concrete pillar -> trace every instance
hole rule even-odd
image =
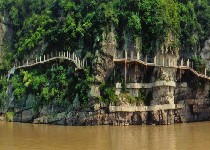
[[[137,60],[141,59],[140,58],[139,52],[137,52]]]
[[[187,65],[189,68],[189,58],[187,61]]]
[[[181,59],[181,66],[183,66],[183,59]]]
[[[37,56],[36,58],[36,64],[37,62]]]
[[[67,50],[67,57],[66,55],[67,59],[69,55],[68,56],[69,52]]]
[[[147,63],[147,54],[145,58],[145,63]]]
[[[40,63],[41,61],[41,55],[40,57]]]
[[[44,62],[46,59],[44,54],[44,56]]]

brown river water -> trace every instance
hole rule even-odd
[[[89,127],[81,126],[77,127],[67,126],[43,125],[32,124],[14,123],[10,123],[0,122],[0,150],[145,150],[205,150],[210,150],[210,122],[195,123],[158,126],[87,126]]]

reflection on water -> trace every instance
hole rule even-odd
[[[205,150],[210,148],[210,134],[209,130],[210,126],[210,122],[183,124],[164,126],[122,126],[118,127],[114,126],[103,126],[81,127],[62,126],[42,125],[31,124],[13,123],[8,123],[0,122],[0,150],[24,150],[28,149],[51,150],[66,150],[70,149],[75,150],[125,150],[146,149],[151,150],[155,149],[160,150],[195,150],[200,149]]]

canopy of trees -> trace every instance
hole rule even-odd
[[[102,32],[108,30],[111,25],[115,28],[117,40],[122,41],[123,32],[129,32],[135,37],[141,37],[142,41],[142,47],[144,52],[148,54],[148,50],[155,50],[156,45],[162,43],[169,32],[171,32],[176,38],[174,44],[181,49],[181,52],[187,52],[194,53],[200,51],[205,41],[210,34],[210,2],[207,0],[99,0],[18,0],[0,0],[0,10],[6,24],[12,28],[14,34],[9,46],[8,47],[12,53],[13,59],[22,59],[25,53],[29,53],[44,43],[47,44],[46,50],[51,51],[56,49],[72,51],[82,49],[84,54],[88,51],[93,51],[99,48]],[[118,44],[119,48],[122,45]]]

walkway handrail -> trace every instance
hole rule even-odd
[[[21,64],[20,62],[15,64],[15,66],[14,64],[15,69],[19,69],[29,67],[34,66],[38,64],[43,64],[50,61],[58,59],[64,59],[70,61],[72,61],[78,69],[80,69],[84,68],[87,64],[84,59],[82,60],[79,59],[75,53],[65,52],[61,51],[63,52],[56,52],[56,53],[53,57],[53,53],[41,56],[35,58],[35,60],[28,60],[24,62],[24,60]]]
[[[140,53],[138,51],[136,55],[138,57],[132,57],[133,55],[132,53],[128,59],[128,56],[126,51],[124,51],[125,55],[124,53],[124,56],[121,54],[119,55],[121,56],[123,57],[118,57],[120,56],[116,54],[114,54],[114,56],[113,61],[116,62],[137,62],[143,65],[148,66],[154,66],[154,67],[156,66],[165,67],[178,68],[182,70],[187,70],[191,71],[191,72],[199,77],[204,78],[210,80],[210,76],[209,78],[206,74],[206,70],[205,68],[205,72],[204,74],[200,73],[199,73],[190,66],[190,62],[189,58],[185,64],[183,59],[182,59],[179,66],[174,66],[174,65],[169,63],[167,66],[163,65],[161,65],[157,64],[156,57],[156,55],[154,58],[152,63],[148,63],[148,59],[146,55],[145,59],[141,59],[140,57]],[[162,63],[165,64],[164,62]],[[164,61],[164,59],[162,60]],[[122,53],[123,51],[121,52]]]

